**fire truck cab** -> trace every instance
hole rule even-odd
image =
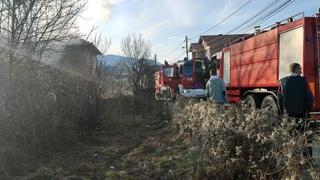
[[[210,77],[209,70],[209,60],[205,59],[194,58],[196,59],[188,60],[184,60],[180,67],[181,76],[181,80],[179,86],[178,84],[179,90],[179,95],[190,98],[206,98],[207,96],[206,83]]]

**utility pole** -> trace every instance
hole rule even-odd
[[[157,65],[157,54],[155,54],[154,59],[155,65]]]
[[[186,46],[185,44],[186,51],[186,55],[187,59],[189,59],[188,56],[188,36],[186,34],[185,39]]]

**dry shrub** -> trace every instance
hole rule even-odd
[[[162,111],[164,107],[163,102],[157,101],[154,100],[153,96],[151,97],[150,93],[154,94],[148,90],[143,90],[139,92],[135,92],[135,96],[122,94],[118,94],[117,96],[106,98],[101,99],[98,105],[99,123],[106,125],[109,123],[116,123],[121,124],[130,121],[130,119],[134,119],[133,117],[137,116],[141,116],[141,121],[145,121],[149,118]]]
[[[311,124],[306,121],[302,123],[293,119],[283,118],[261,110],[257,111],[246,108],[244,105],[238,104],[225,107],[215,105],[209,102],[190,102],[181,107],[183,108],[175,114],[174,119],[180,129],[181,134],[189,140],[190,151],[193,163],[192,173],[195,179],[201,179],[205,177],[220,179],[278,179],[291,177],[292,178],[300,178],[306,173],[318,179],[320,171],[314,165],[310,160],[312,159],[307,153],[309,145],[308,144],[310,137],[315,137],[316,133],[316,129],[306,128]],[[298,130],[302,128],[307,130]]]
[[[1,74],[0,79],[1,84],[0,93],[0,141],[1,145],[0,150],[0,168],[9,164],[14,160],[19,161],[18,153],[23,154],[26,152],[40,152],[44,150],[53,150],[78,141],[82,132],[90,128],[95,127],[96,117],[96,82],[89,80],[71,72],[65,72],[36,62],[26,61],[16,66],[12,79],[8,78],[5,67],[0,69]],[[16,166],[16,163],[11,166]]]

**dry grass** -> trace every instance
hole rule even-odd
[[[174,118],[177,125],[180,129],[180,135],[186,138],[190,148],[189,152],[193,154],[193,165],[192,172],[194,179],[201,179],[205,177],[220,179],[272,179],[301,178],[307,174],[311,176],[315,179],[319,179],[319,166],[315,166],[307,152],[310,142],[309,138],[317,136],[317,129],[305,128],[311,124],[306,121],[297,123],[294,119],[283,118],[263,111],[256,111],[246,108],[245,105],[237,104],[226,107],[216,106],[209,102],[188,102],[180,106],[181,108]],[[307,129],[302,132],[301,128]]]

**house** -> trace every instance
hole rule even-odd
[[[224,35],[221,34],[217,35],[206,35],[200,36],[198,42],[196,43],[191,43],[190,45],[189,52],[192,52],[192,58],[202,58],[207,57],[210,59],[213,55],[222,50],[222,49],[225,45],[226,44],[231,42],[237,39],[247,36],[247,34],[238,34]]]
[[[77,39],[63,45],[62,50],[61,56],[58,61],[57,64],[62,67],[66,68],[67,70],[89,78],[98,76],[97,75],[97,55],[101,55],[102,54],[96,46],[89,42],[81,39]]]

